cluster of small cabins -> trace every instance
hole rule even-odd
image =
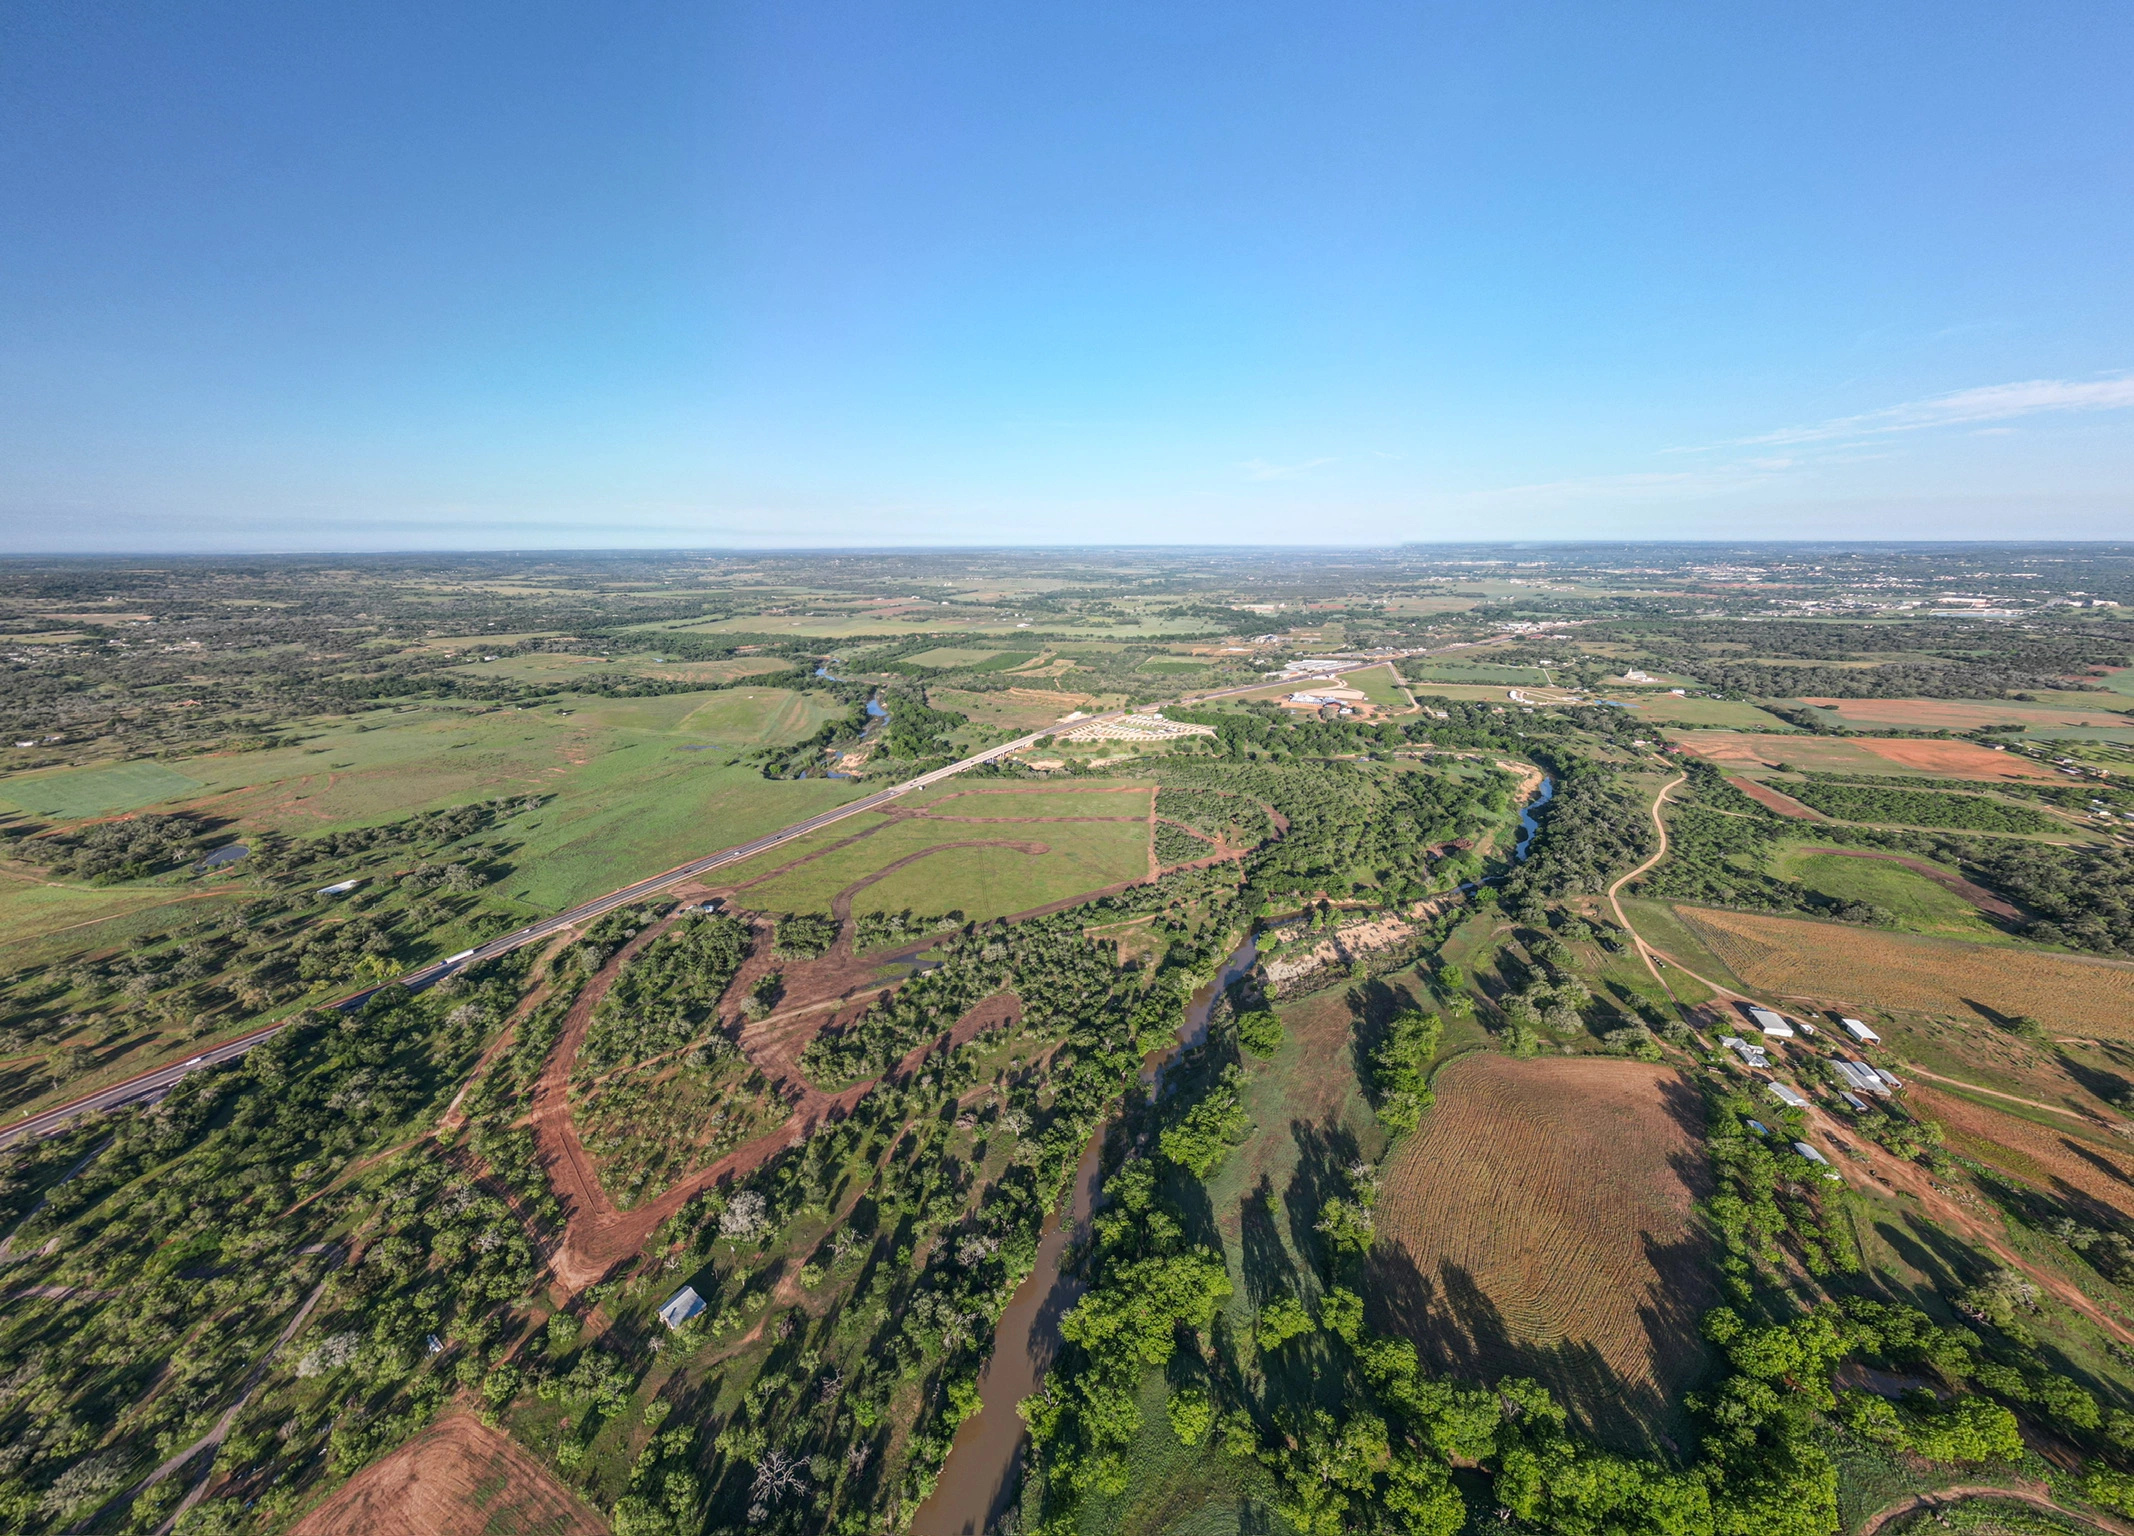
[[[1719,1044],[1755,1073],[1772,1072],[1771,1052],[1779,1042],[1820,1034],[1811,1022],[1789,1019],[1770,1008],[1744,1003],[1741,1010],[1761,1037],[1753,1040],[1738,1034],[1721,1035]],[[1838,1095],[1854,1113],[1865,1113],[1871,1106],[1868,1096],[1885,1099],[1903,1087],[1901,1079],[1861,1058],[1836,1051],[1817,1057],[1842,1085]],[[1812,1101],[1792,1084],[1772,1076],[1765,1078],[1765,1088],[1772,1097],[1787,1107],[1808,1109]],[[1842,1016],[1837,1023],[1853,1048],[1880,1044],[1880,1036],[1862,1020]],[[1805,1143],[1796,1143],[1795,1150],[1810,1161],[1828,1167],[1827,1159]],[[1840,1177],[1833,1168],[1825,1177]]]

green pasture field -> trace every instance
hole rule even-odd
[[[1640,718],[1676,725],[1729,728],[1758,732],[1783,732],[1790,728],[1784,720],[1753,704],[1743,701],[1673,696],[1666,693],[1631,693],[1611,692],[1608,697],[1613,701],[1632,704]]]
[[[126,946],[148,933],[213,915],[248,894],[243,888],[221,885],[206,889],[145,884],[104,888],[48,882],[26,865],[0,865],[0,944],[16,967],[42,964],[86,952],[103,952]]]
[[[0,800],[37,815],[67,819],[97,816],[180,799],[203,787],[201,780],[178,772],[157,761],[146,759],[112,765],[11,776],[0,780]]]
[[[1743,993],[1749,992],[1747,986],[1683,924],[1670,904],[1624,895],[1623,902],[1625,912],[1638,933],[1649,943],[1720,986]],[[1681,991],[1676,971],[1663,965],[1661,974]]]
[[[338,721],[296,747],[186,759],[188,798],[162,803],[220,819],[234,838],[263,828],[301,836],[380,822],[477,799],[538,794],[549,803],[512,824],[514,875],[498,893],[545,910],[570,904],[853,798],[861,791],[843,780],[772,781],[745,764],[729,766],[730,754],[803,737],[841,709],[825,696],[745,689],[644,699],[575,701],[567,716],[554,708],[478,710],[423,706]],[[165,772],[157,763],[75,772],[105,775],[137,769]]]
[[[560,676],[602,669],[615,670],[622,664],[602,656],[582,653],[540,652],[531,654],[501,657],[493,662],[471,660],[446,670],[459,675],[499,678],[545,684],[552,683]]]
[[[1363,692],[1372,704],[1384,710],[1406,712],[1413,708],[1408,694],[1400,687],[1391,667],[1387,665],[1350,674],[1343,680],[1346,684]]]
[[[1459,684],[1493,684],[1509,686],[1549,686],[1549,680],[1542,668],[1457,661],[1408,661],[1401,664],[1402,673],[1420,684],[1454,683]]]
[[[922,809],[938,817],[981,817],[990,820],[1028,821],[1046,817],[1144,817],[1149,813],[1151,785],[1128,780],[1112,788],[1098,789],[1075,785],[1047,786],[1035,791],[1021,789],[1005,791],[986,786],[980,781],[963,785],[954,780],[930,788],[902,802],[904,809]]]
[[[689,699],[695,704],[674,727],[677,731],[701,735],[716,742],[752,746],[774,745],[806,738],[825,722],[845,713],[828,695],[797,693],[785,689],[739,687],[702,696],[688,695],[669,696]]]
[[[1114,706],[1090,695],[1078,693],[1057,693],[1041,686],[1045,680],[1032,679],[1031,691],[1053,695],[1043,699],[1020,697],[1006,693],[975,693],[951,688],[929,687],[926,694],[930,707],[965,714],[975,724],[995,727],[1019,734],[1052,726],[1064,715],[1078,709],[1090,714]]]
[[[1889,860],[1851,857],[1795,846],[1782,851],[1775,860],[1776,873],[1836,899],[1871,903],[1890,912],[1905,931],[1984,942],[2007,942],[2009,937],[1993,926],[1968,901],[1917,872]]]
[[[824,852],[795,869],[741,888],[735,899],[744,906],[767,911],[827,911],[838,893],[915,855],[922,856],[877,881],[855,896],[854,911],[961,909],[973,921],[1003,916],[1148,875],[1149,835],[1145,822],[971,824],[906,818],[847,846]],[[1042,854],[998,846],[956,848],[955,844],[1006,842],[1045,845]]]
[[[2057,742],[2102,743],[2125,745],[2134,745],[2134,723],[2124,727],[2079,726],[2053,725],[2032,727],[2024,732],[2026,739]]]
[[[634,676],[719,684],[748,675],[789,670],[793,664],[781,657],[735,658],[726,660],[686,662],[654,662],[649,655],[605,657],[576,654],[536,654],[504,657],[493,663],[469,662],[447,670],[463,675],[494,677],[550,685],[560,676],[594,671],[624,672]]]
[[[910,664],[938,670],[957,669],[975,670],[1004,657],[1011,658],[1010,665],[1029,659],[1035,653],[961,648],[951,646],[935,648],[903,658]]]
[[[1153,656],[1142,662],[1137,670],[1149,673],[1177,673],[1190,674],[1206,671],[1213,663],[1205,659],[1173,656]]]

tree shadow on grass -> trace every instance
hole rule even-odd
[[[1694,1449],[1680,1400],[1709,1370],[1709,1358],[1698,1324],[1713,1295],[1707,1245],[1700,1237],[1666,1245],[1646,1236],[1646,1257],[1661,1277],[1652,1303],[1639,1309],[1657,1375],[1652,1381],[1627,1378],[1589,1341],[1534,1342],[1517,1337],[1498,1305],[1465,1267],[1443,1260],[1428,1274],[1404,1243],[1379,1244],[1367,1265],[1368,1318],[1373,1329],[1413,1340],[1426,1367],[1470,1383],[1491,1384],[1513,1376],[1539,1380],[1567,1409],[1578,1430],[1599,1443],[1624,1453],[1685,1463]]]
[[[2101,1101],[2114,1104],[2134,1086],[2126,1077],[2090,1066],[2065,1053],[2057,1053],[2056,1063],[2085,1090]]]
[[[1275,1196],[1271,1180],[1263,1175],[1256,1187],[1239,1201],[1241,1259],[1246,1297],[1257,1311],[1278,1295],[1293,1293],[1298,1289],[1296,1265],[1281,1236],[1275,1217]]]
[[[1360,1081],[1369,1081],[1368,1064],[1370,1055],[1384,1040],[1392,1019],[1404,1012],[1420,1009],[1422,1005],[1407,987],[1391,985],[1374,977],[1349,989],[1343,998],[1352,1016],[1351,1047],[1352,1063]]]
[[[1319,1125],[1296,1119],[1290,1127],[1299,1157],[1284,1195],[1291,1247],[1307,1259],[1321,1276],[1329,1272],[1330,1256],[1316,1227],[1327,1200],[1350,1194],[1349,1168],[1361,1160],[1361,1150],[1355,1138],[1345,1126],[1332,1121]]]

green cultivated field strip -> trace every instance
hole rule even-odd
[[[2134,724],[2126,727],[2076,726],[2048,726],[2029,727],[2024,734],[2026,739],[2045,740],[2064,740],[2126,744],[2134,744]]]
[[[1137,823],[969,824],[915,821],[902,823],[740,892],[738,902],[763,911],[826,911],[839,891],[916,853],[926,855],[872,885],[855,900],[855,911],[961,908],[973,921],[1003,915],[1147,875],[1148,833]],[[974,842],[1042,843],[1049,851],[1035,855],[1008,847],[950,848],[944,845]]]
[[[1346,684],[1363,692],[1372,704],[1387,710],[1405,711],[1411,707],[1408,696],[1397,686],[1390,665],[1349,674],[1343,680]]]
[[[1779,873],[1838,900],[1870,903],[1891,913],[1906,931],[1989,942],[2006,940],[1969,902],[1924,876],[1892,861],[1792,850],[1779,859]]]
[[[1406,662],[1401,669],[1408,678],[1421,682],[1547,686],[1548,678],[1540,668],[1458,662]]]
[[[1674,957],[1682,964],[1713,982],[1736,991],[1747,992],[1747,986],[1683,924],[1671,906],[1655,901],[1626,897],[1622,901],[1627,915],[1638,932],[1648,943]]]
[[[0,781],[0,798],[34,814],[73,819],[122,811],[183,797],[202,787],[200,782],[150,759],[108,766],[13,778]]]
[[[189,890],[144,886],[102,888],[40,883],[10,873],[0,873],[0,944],[17,964],[36,964],[50,957],[123,946],[147,931],[211,914],[248,894],[241,890],[218,890],[211,895]]]
[[[960,792],[952,780],[948,787],[922,792],[923,797],[909,797],[903,804],[923,808],[938,816],[977,817],[1001,820],[1025,820],[1051,816],[1110,817],[1144,817],[1149,810],[1151,786],[1135,785],[1114,789],[1050,789],[1040,793],[993,792]]]
[[[939,647],[904,658],[911,664],[932,669],[976,669],[1005,655],[1013,657],[1006,665],[1018,664],[1035,654],[1027,652],[1006,653],[996,650],[982,650],[951,647]]]
[[[1781,732],[1789,729],[1787,722],[1759,707],[1744,701],[1697,698],[1676,698],[1669,694],[1612,694],[1621,701],[1634,704],[1639,717],[1660,722],[1693,726],[1727,727],[1758,732]]]
[[[815,779],[794,782],[766,780],[752,767],[711,768],[679,754],[648,749],[616,753],[582,771],[568,793],[524,823],[524,843],[514,858],[520,869],[504,886],[504,891],[545,911],[563,908],[683,862],[754,838],[857,797],[864,791],[847,781]]]

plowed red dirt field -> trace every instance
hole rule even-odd
[[[1707,1191],[1699,1100],[1670,1068],[1593,1058],[1520,1061],[1485,1052],[1456,1062],[1437,1075],[1438,1103],[1384,1165],[1370,1300],[1379,1325],[1414,1338],[1430,1363],[1476,1381],[1531,1374],[1554,1388],[1597,1435],[1618,1444],[1676,1446],[1673,1404],[1705,1365],[1696,1321],[1714,1301],[1694,1200]]]
[[[2063,780],[2054,769],[2013,753],[1998,752],[1971,742],[1946,740],[1759,734],[1713,731],[1683,731],[1678,738],[1686,749],[1721,765],[1775,764],[1784,761],[1808,770],[1931,774],[1978,780],[2013,779]]]
[[[361,1472],[296,1526],[291,1536],[568,1536],[607,1536],[608,1527],[515,1442],[462,1413],[442,1420],[386,1458]]]

